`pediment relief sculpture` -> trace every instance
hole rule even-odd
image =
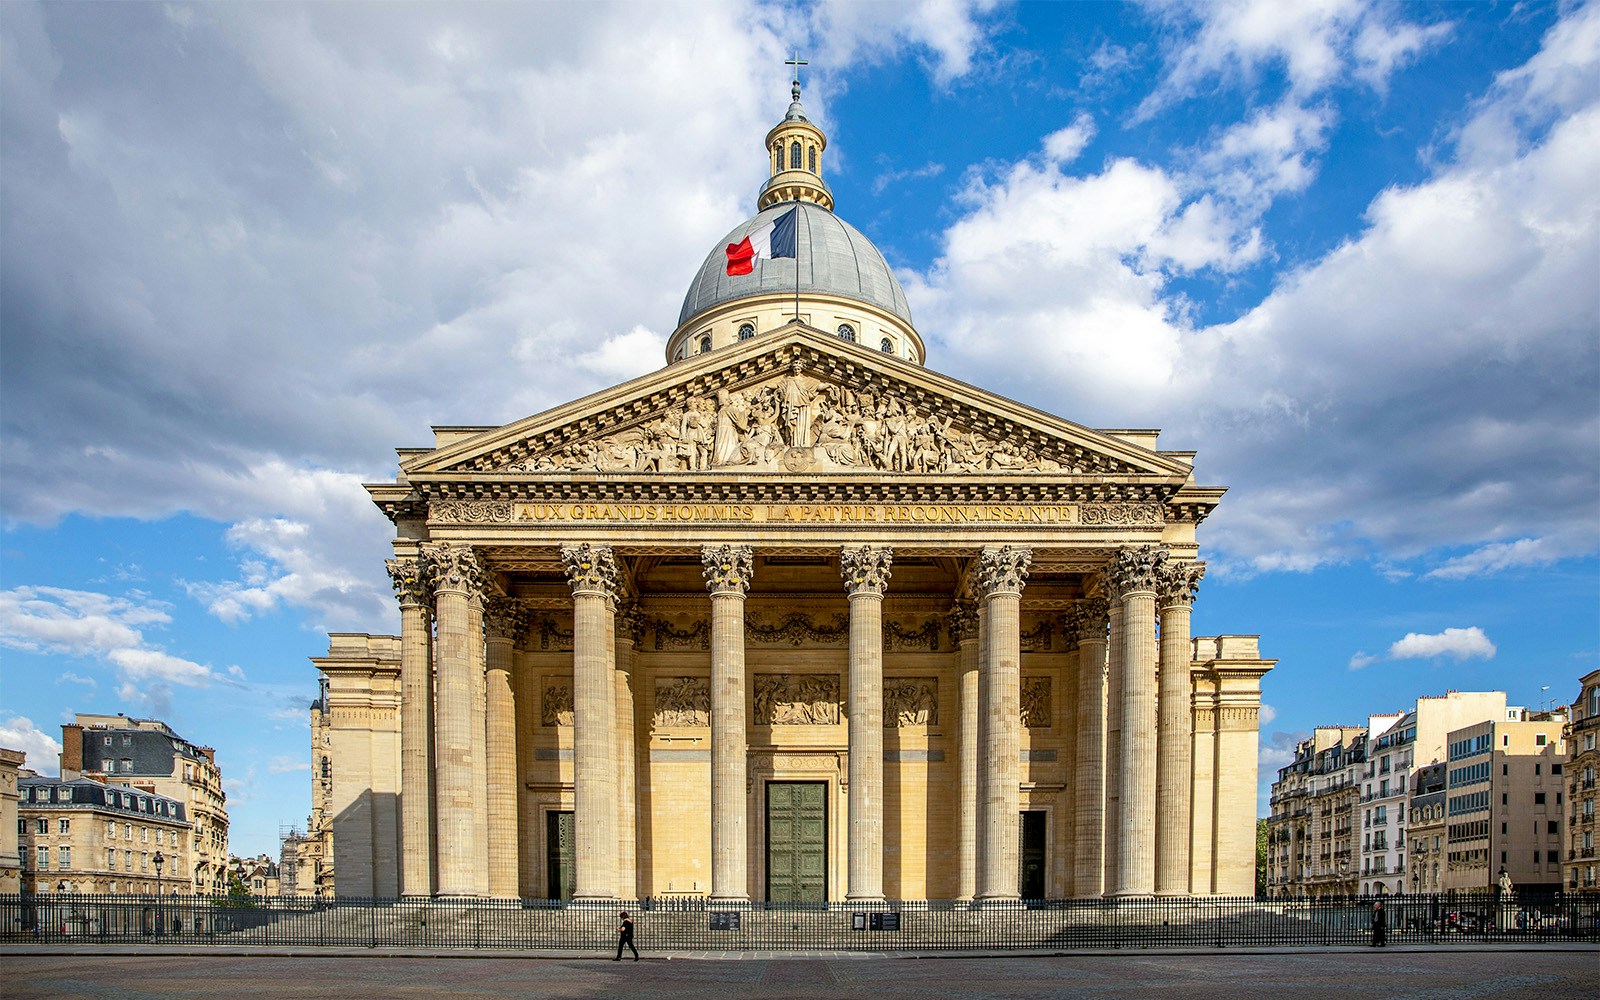
[[[721,389],[688,399],[614,433],[564,444],[497,467],[492,471],[518,473],[561,472],[625,472],[651,474],[707,471],[799,473],[864,471],[935,474],[1081,473],[1108,470],[1110,459],[1066,446],[1053,455],[1025,438],[991,434],[958,424],[956,417],[878,387],[859,390],[791,371],[779,379],[737,390]]]

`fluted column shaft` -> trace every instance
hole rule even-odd
[[[979,765],[979,642],[976,611],[970,603],[961,603],[949,615],[951,636],[958,645],[959,697],[959,727],[957,737],[958,772],[957,777],[958,820],[957,827],[957,898],[968,902],[975,897],[977,884],[977,805]]]
[[[704,574],[711,597],[711,784],[712,900],[727,903],[748,901],[746,821],[747,793],[747,753],[744,627],[745,598],[751,577],[753,552],[749,546],[709,545],[702,548]]]
[[[636,735],[635,696],[633,672],[636,648],[642,623],[640,612],[636,604],[619,613],[615,642],[616,654],[615,687],[618,776],[617,808],[619,845],[619,869],[618,892],[625,899],[639,899],[637,869],[636,756]]]
[[[882,715],[883,671],[882,597],[891,573],[892,552],[888,547],[861,546],[841,550],[841,572],[849,598],[848,807],[849,814],[847,900],[876,901],[883,900],[883,722]]]
[[[1031,562],[1031,551],[1004,546],[984,549],[979,559],[978,580],[986,615],[984,653],[980,674],[985,713],[983,765],[987,777],[978,821],[983,830],[984,855],[976,898],[989,902],[1019,899],[1020,709],[1020,597]]]
[[[431,616],[432,580],[428,562],[424,557],[389,560],[388,568],[401,610],[401,894],[426,898],[434,893],[433,729],[434,721]]]
[[[482,587],[482,566],[470,545],[432,543],[424,547],[434,567],[437,626],[437,707],[435,748],[438,852],[437,891],[440,896],[476,896],[474,804],[474,728],[482,729],[482,720],[474,711],[478,683],[472,675],[477,661],[474,650],[482,641],[481,631],[473,630],[472,602]]]
[[[1119,592],[1106,580],[1108,631],[1106,677],[1105,757],[1104,792],[1105,807],[1103,840],[1104,868],[1103,884],[1105,893],[1112,894],[1120,883],[1120,855],[1121,841],[1119,824],[1122,772],[1122,696],[1125,665],[1123,654],[1124,629],[1122,624],[1124,611]]]
[[[486,600],[486,768],[488,836],[488,894],[494,898],[519,899],[520,875],[518,836],[516,700],[512,685],[514,643],[528,623],[526,613],[513,598],[497,597]]]
[[[585,544],[562,548],[562,557],[572,587],[574,610],[574,656],[575,898],[586,900],[615,899],[616,893],[617,834],[616,830],[613,657],[614,615],[617,569],[610,547]]]
[[[1078,627],[1078,729],[1075,773],[1077,814],[1073,895],[1079,898],[1100,896],[1104,893],[1105,835],[1105,793],[1106,751],[1105,737],[1107,654],[1107,612],[1104,598],[1095,598],[1084,602],[1080,614],[1075,620]]]
[[[1204,571],[1203,565],[1167,562],[1160,580],[1160,661],[1156,779],[1155,891],[1157,895],[1184,895],[1190,893],[1190,847],[1192,832],[1192,754],[1193,744],[1190,622],[1193,596]]]
[[[1117,823],[1119,846],[1118,878],[1111,892],[1120,896],[1151,895],[1154,891],[1154,849],[1155,793],[1157,701],[1156,585],[1166,552],[1151,546],[1120,550],[1113,568],[1122,600],[1122,661],[1120,781]]]
[[[487,687],[487,669],[483,603],[485,593],[481,590],[468,601],[467,626],[470,637],[470,675],[472,679],[472,786],[473,792],[472,895],[485,897],[489,892],[489,850],[490,828],[488,798]]]

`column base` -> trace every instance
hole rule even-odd
[[[714,894],[707,897],[707,908],[715,907],[728,908],[741,908],[750,906],[750,898],[746,895],[718,895]]]
[[[845,901],[848,905],[885,906],[887,901],[883,894],[846,894]]]
[[[972,901],[970,909],[983,910],[1022,909],[1022,904],[1020,894],[990,895],[980,895]]]
[[[618,903],[617,897],[602,895],[585,895],[583,896],[574,896],[570,901],[569,906],[588,908],[610,907]]]

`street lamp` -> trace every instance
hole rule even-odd
[[[157,851],[152,858],[156,871],[157,884],[156,903],[156,921],[155,932],[157,936],[161,935],[161,887],[162,869],[165,859],[161,852]]]

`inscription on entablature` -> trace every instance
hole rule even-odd
[[[1023,728],[1050,728],[1052,724],[1051,695],[1052,691],[1052,680],[1049,676],[1023,677],[1020,690],[1019,717]]]
[[[753,682],[753,719],[755,725],[837,725],[840,720],[840,683],[838,674],[789,674],[757,673]]]
[[[572,689],[569,682],[562,678],[546,677],[542,690],[541,707],[541,725],[545,727],[571,727],[574,723],[574,705]]]
[[[655,686],[654,713],[654,727],[708,727],[710,723],[710,691],[708,678],[688,676],[657,678]]]
[[[886,728],[901,728],[915,726],[932,726],[938,724],[938,682],[936,677],[898,677],[883,679],[883,723]]]

